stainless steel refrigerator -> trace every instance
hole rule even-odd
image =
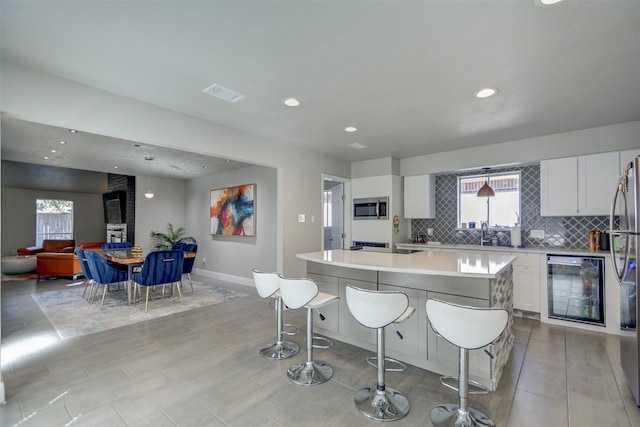
[[[626,165],[616,186],[612,203],[609,228],[609,245],[616,278],[620,286],[620,325],[622,329],[631,332],[624,333],[620,338],[621,365],[636,402],[640,407],[640,399],[639,356],[640,352],[637,322],[639,312],[637,303],[638,285],[638,277],[637,264],[639,247],[638,242],[639,229],[638,224],[640,177],[639,165],[640,157],[636,157],[633,161]]]

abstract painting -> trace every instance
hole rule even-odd
[[[240,186],[211,190],[210,209],[210,213],[211,235],[219,235],[255,236],[255,198],[256,184],[249,184]]]

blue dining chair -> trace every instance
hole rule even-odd
[[[136,298],[135,291],[141,286],[146,287],[145,312],[147,312],[148,306],[150,288],[154,286],[169,284],[173,285],[175,282],[179,295],[181,304],[183,304],[181,289],[181,283],[183,267],[184,253],[182,250],[168,250],[149,253],[146,257],[144,263],[140,272],[132,274],[133,283],[139,285],[134,287],[134,302]]]
[[[76,256],[78,257],[85,280],[84,279],[85,285],[83,291],[82,297],[85,298],[86,291],[90,284],[91,284],[93,288],[93,281],[91,273],[85,253],[84,249],[80,247],[76,247],[74,251]]]
[[[183,274],[187,274],[190,285],[193,293],[193,286],[191,277],[191,273],[195,262],[195,257],[191,258],[184,258],[183,267]],[[181,250],[185,252],[197,253],[198,245],[194,243],[189,243],[179,242],[174,244],[172,249],[177,250]]]
[[[93,292],[90,292],[90,301],[93,302],[99,285],[103,285],[103,294],[100,306],[100,310],[102,309],[107,291],[110,284],[120,283],[128,280],[127,273],[116,269],[110,266],[105,259],[99,253],[92,251],[84,251],[94,284],[94,288]]]

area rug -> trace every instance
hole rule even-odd
[[[35,280],[39,279],[37,273],[33,272],[32,273],[16,274],[7,275],[2,273],[0,281],[4,282],[13,282],[31,280]]]
[[[84,286],[74,286],[68,289],[36,293],[31,295],[54,327],[60,337],[64,339],[106,330],[136,323],[219,303],[228,301],[249,295],[228,289],[222,286],[210,283],[193,282],[194,289],[193,293],[187,280],[183,284],[183,297],[184,305],[181,305],[177,294],[171,298],[161,298],[161,287],[157,287],[155,299],[149,301],[148,313],[144,312],[144,300],[133,306],[127,306],[127,298],[124,290],[117,291],[115,286],[106,294],[103,310],[99,309],[103,287],[100,288],[93,304],[89,304],[82,296]]]

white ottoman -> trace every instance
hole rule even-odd
[[[28,255],[26,256],[5,256],[1,258],[1,272],[4,274],[21,274],[30,272],[35,271],[36,267],[36,255]]]

